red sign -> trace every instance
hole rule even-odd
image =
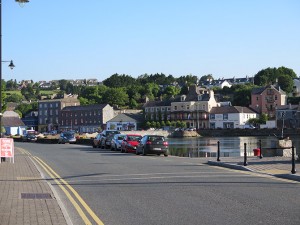
[[[14,157],[14,143],[12,138],[0,138],[0,147],[1,157],[12,158]]]

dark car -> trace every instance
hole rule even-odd
[[[137,155],[141,154],[145,155],[150,154],[155,154],[159,155],[163,154],[166,158],[168,155],[168,143],[165,138],[164,136],[156,135],[145,135],[141,140],[138,146],[137,147],[136,153]]]
[[[114,134],[112,139],[111,142],[111,150],[119,151],[121,150],[121,146],[122,142],[123,141],[125,136],[127,135],[123,134]]]
[[[93,143],[92,144],[93,148],[97,148],[98,147],[99,148],[100,147],[101,137],[101,133],[98,133],[94,139],[93,138]]]
[[[29,133],[31,134],[27,134],[22,137],[22,141],[25,142],[33,142],[37,141],[37,137],[33,134]]]
[[[110,140],[111,140],[109,136],[115,134],[120,134],[120,131],[116,130],[104,130],[101,134],[101,139],[99,145],[100,146],[104,149],[105,148],[110,148]]]
[[[121,144],[121,152],[126,152],[124,153],[132,152],[136,152],[136,150],[137,146],[142,138],[142,136],[137,134],[129,134],[125,136],[124,139]]]
[[[76,143],[76,141],[75,134],[72,132],[62,132],[59,137],[58,142],[58,144],[72,143]]]

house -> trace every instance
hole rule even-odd
[[[24,116],[25,117],[21,119],[26,126],[27,127],[29,127],[34,130],[38,130],[38,111],[33,111],[31,112]]]
[[[142,112],[138,113],[125,113],[119,114],[115,117],[108,121],[107,122],[107,130],[123,130],[121,131],[130,130],[135,130],[139,129],[140,125],[144,122],[144,116]]]
[[[208,115],[211,109],[217,106],[216,98],[215,100],[213,90],[197,87],[196,85],[189,86],[189,91],[187,95],[181,95],[179,96],[171,102],[171,121],[177,121],[177,120],[186,122],[187,126],[188,127],[200,129],[207,128],[209,127],[208,120],[209,120]]]
[[[293,79],[293,83],[294,81],[292,96],[295,97],[299,97],[300,95],[300,78],[295,78],[297,79]]]
[[[293,105],[289,104],[289,105],[278,106],[276,110],[276,124],[277,128],[300,128],[300,105]]]
[[[4,124],[2,124],[5,130],[5,135],[23,135],[26,131],[26,127],[25,125],[20,118],[19,114],[13,111],[5,111],[3,114],[2,123]]]
[[[287,96],[285,92],[277,85],[268,85],[268,86],[260,88],[254,88],[251,93],[251,103],[249,107],[260,114],[267,114],[270,119],[275,118],[275,114],[277,106],[286,105],[287,100]]]
[[[257,113],[248,107],[236,106],[226,106],[222,107],[213,107],[210,112],[209,117],[209,128],[214,129],[220,128],[223,129],[245,128],[245,126],[247,123],[249,119],[257,117]]]
[[[108,104],[94,104],[96,105],[76,106],[70,106],[64,107],[61,112],[59,123],[60,122],[59,130],[75,130],[79,132],[96,132],[100,130],[105,129],[107,121],[108,121],[114,117],[114,112],[113,108]]]
[[[156,101],[150,101],[145,103],[143,107],[144,108],[145,118],[146,121],[183,121],[187,123],[187,127],[200,129],[203,128],[208,128],[208,117],[209,111],[214,107],[218,105],[215,99],[213,90],[210,90],[205,88],[197,87],[195,84],[189,87],[188,95],[179,95],[166,100]]]
[[[77,99],[77,95],[64,95],[63,98],[59,99],[41,100],[38,101],[38,131],[41,132],[47,131],[58,130],[59,126],[60,126],[60,122],[59,122],[61,110],[65,107],[70,106],[79,106],[80,104],[79,100]]]

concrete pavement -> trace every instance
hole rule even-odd
[[[0,164],[0,224],[3,225],[66,225],[67,223],[60,207],[49,185],[37,169],[30,157],[24,152],[21,149],[15,148],[15,163],[11,163],[9,158]]]

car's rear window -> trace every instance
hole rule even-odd
[[[165,141],[165,138],[162,136],[151,136],[147,139],[150,141]]]
[[[128,141],[140,141],[141,139],[141,137],[139,136],[128,136]]]

